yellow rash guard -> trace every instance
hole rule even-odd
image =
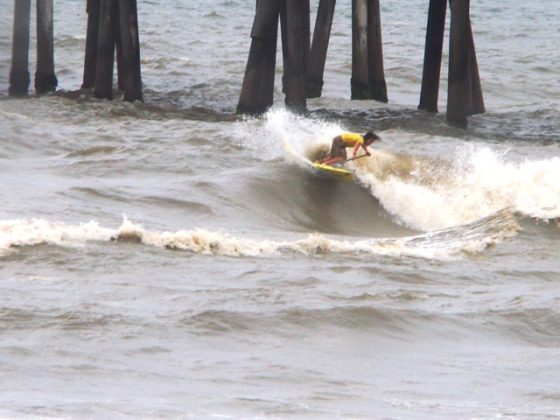
[[[344,133],[340,135],[341,140],[345,147],[353,147],[357,144],[362,145],[364,144],[364,139],[362,135],[357,133]]]

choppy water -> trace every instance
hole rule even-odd
[[[86,22],[83,2],[55,0],[56,64],[61,92],[41,98],[15,99],[7,98],[13,2],[3,0],[0,31],[0,417],[133,418],[221,417],[248,418],[552,418],[560,416],[560,225],[560,93],[559,6],[554,2],[472,2],[472,17],[487,113],[471,118],[467,132],[446,126],[443,115],[417,113],[427,2],[381,1],[389,104],[348,101],[351,63],[349,1],[339,1],[327,64],[324,98],[309,101],[310,116],[296,116],[284,111],[279,85],[274,109],[261,119],[234,117],[249,45],[254,1],[139,1],[145,104],[99,101],[73,92],[80,87]],[[339,183],[313,176],[302,161],[328,148],[330,139],[342,130],[364,131],[372,128],[384,138],[370,158],[355,161],[356,183]],[[440,110],[445,111],[445,76],[441,86]]]

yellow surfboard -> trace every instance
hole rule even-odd
[[[338,180],[348,181],[352,180],[353,175],[351,171],[347,169],[339,167],[335,167],[315,162],[313,166],[315,172],[318,176],[330,178]]]

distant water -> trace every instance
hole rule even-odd
[[[274,108],[261,119],[234,116],[249,48],[254,1],[138,1],[145,103],[103,102],[76,91],[81,84],[86,23],[84,2],[55,0],[55,59],[60,91],[54,95],[21,99],[7,98],[14,2],[4,0],[0,24],[0,418],[500,418],[535,419],[560,417],[560,78],[560,7],[554,2],[472,2],[472,21],[487,114],[472,117],[467,131],[445,124],[447,59],[442,68],[439,115],[417,112],[428,2],[381,1],[385,66],[390,102],[350,101],[351,46],[350,0],[338,1],[328,58],[323,99],[309,100],[310,115],[296,116],[283,109],[280,54]],[[349,163],[357,182],[343,183],[316,177],[305,162],[328,150],[331,138],[344,129],[361,132],[371,129],[383,137],[370,158]],[[34,35],[29,62],[34,72]]]

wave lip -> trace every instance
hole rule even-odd
[[[253,239],[232,236],[226,233],[214,232],[205,229],[183,230],[172,232],[155,232],[147,230],[124,217],[122,225],[116,230],[101,227],[95,221],[75,226],[41,220],[17,220],[0,222],[0,255],[16,247],[37,245],[45,243],[65,247],[82,245],[89,241],[110,241],[139,243],[160,248],[189,251],[197,254],[220,255],[235,257],[267,257],[294,254],[308,256],[330,254],[341,254],[361,258],[369,256],[412,257],[447,260],[482,252],[485,248],[517,233],[520,227],[510,210],[505,209],[491,216],[457,228],[452,228],[411,237],[397,238],[351,240],[337,239],[318,234],[310,234],[306,238],[293,240]]]
[[[356,174],[361,184],[370,190],[388,212],[398,221],[408,227],[424,231],[429,231],[467,224],[505,208],[510,208],[513,212],[543,220],[560,219],[560,180],[559,159],[527,160],[519,162],[507,161],[494,150],[474,146],[456,150],[456,157],[449,160],[407,156],[383,150],[375,150],[371,157],[355,163]]]

